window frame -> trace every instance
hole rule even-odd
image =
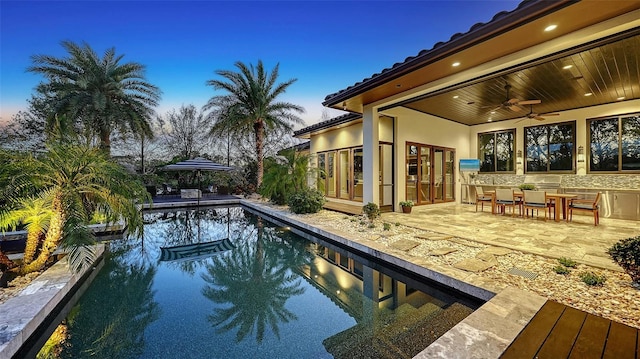
[[[623,154],[624,147],[623,144],[623,119],[634,117],[640,117],[640,112],[631,112],[629,113],[617,114],[613,115],[586,119],[586,143],[585,164],[587,173],[600,174],[636,174],[640,173],[640,169],[636,170],[626,170],[622,168]],[[591,169],[592,149],[592,136],[591,123],[597,121],[602,121],[605,120],[617,120],[617,155],[618,157],[617,170],[604,170],[600,171]]]
[[[562,122],[559,122],[523,127],[523,140],[524,144],[523,149],[523,173],[540,174],[550,173],[559,174],[575,174],[577,169],[576,163],[577,159],[577,130],[576,121],[566,121]],[[539,128],[543,127],[548,128],[552,126],[560,126],[563,125],[571,125],[572,130],[571,168],[567,169],[555,170],[551,169],[551,161],[547,162],[547,171],[532,171],[528,170],[527,161],[528,163],[528,154],[527,129],[534,128]],[[549,158],[551,153],[549,150],[549,132],[547,129],[547,157]]]
[[[480,157],[481,149],[481,145],[480,136],[493,134],[493,171],[484,171],[480,170],[479,173],[488,174],[515,174],[517,169],[516,164],[517,143],[516,130],[515,128],[509,128],[500,130],[481,132],[477,133],[477,156],[480,161],[481,167],[482,168],[483,159]],[[498,154],[497,148],[498,144],[497,138],[498,134],[502,134],[503,133],[512,133],[512,138],[513,138],[511,158],[512,166],[513,170],[503,171],[497,171],[498,162],[497,158]]]

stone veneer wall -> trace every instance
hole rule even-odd
[[[640,190],[640,175],[636,174],[589,174],[585,175],[565,174],[563,175],[557,175],[561,177],[560,184],[560,188],[578,188],[617,189],[629,189]],[[483,184],[507,186],[517,186],[525,182],[525,177],[538,176],[547,176],[547,174],[533,175],[497,174],[478,174],[476,177],[476,184]]]

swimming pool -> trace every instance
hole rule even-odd
[[[248,212],[241,207],[211,207],[145,213],[145,231],[143,240],[128,238],[112,241],[103,268],[57,330],[47,346],[48,351],[61,358],[329,358],[387,358],[412,357],[476,309],[482,303],[445,290],[413,276],[320,240],[310,241]]]

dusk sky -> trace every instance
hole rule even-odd
[[[0,115],[6,123],[18,110],[25,110],[34,88],[42,78],[25,70],[31,63],[31,55],[43,54],[61,57],[67,55],[59,43],[64,40],[87,43],[99,54],[114,46],[117,54],[124,55],[123,62],[133,61],[146,65],[147,80],[162,89],[163,95],[156,113],[163,115],[168,110],[189,104],[201,108],[215,92],[205,82],[216,77],[214,70],[235,70],[234,63],[238,61],[254,65],[260,58],[269,70],[280,62],[280,80],[299,79],[288,90],[284,99],[305,107],[307,111],[302,117],[308,125],[318,122],[322,114],[322,102],[327,95],[343,89],[442,41],[447,41],[456,32],[465,32],[477,22],[488,22],[497,12],[513,10],[520,1],[284,1],[233,1],[2,1],[0,7]],[[341,111],[330,111],[331,116],[340,115]]]

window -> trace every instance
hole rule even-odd
[[[589,162],[589,170],[592,172],[613,172],[640,171],[640,114],[634,114],[610,118],[589,120],[588,124],[589,132],[590,149]]]
[[[478,157],[481,161],[480,172],[515,172],[514,162],[515,134],[514,128],[509,130],[485,133],[478,134]]]
[[[525,129],[526,167],[527,172],[562,172],[573,171],[574,167],[575,129],[575,122],[527,127]]]

